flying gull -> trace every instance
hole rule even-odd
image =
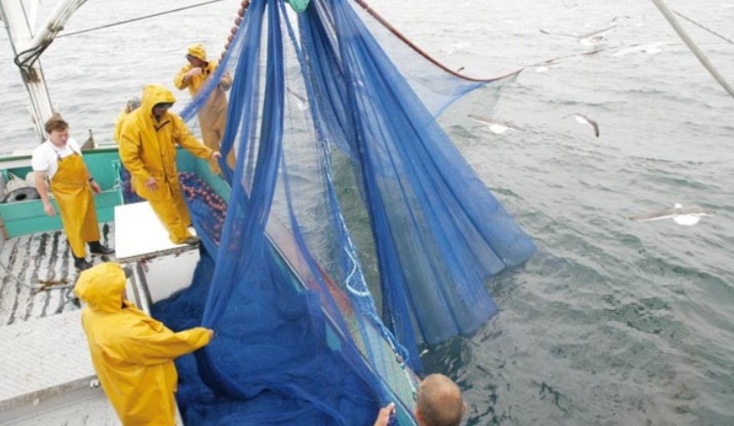
[[[647,44],[635,44],[619,50],[612,54],[611,56],[622,56],[638,52],[643,52],[650,55],[654,55],[658,53],[663,52],[661,46],[668,44],[664,42],[654,42]]]
[[[607,48],[597,48],[586,52],[574,53],[562,56],[551,58],[543,61],[528,65],[524,66],[524,68],[533,68],[536,72],[541,73],[547,72],[550,67],[559,63],[563,60],[574,57],[584,56],[588,56],[593,55],[602,51],[607,50]]]
[[[604,40],[604,33],[616,28],[616,24],[607,27],[602,29],[589,32],[582,34],[572,34],[560,32],[551,32],[541,29],[539,31],[544,34],[549,35],[554,35],[573,38],[575,39],[580,43],[585,46],[590,46],[598,43]]]
[[[496,134],[503,134],[509,130],[518,131],[523,130],[511,124],[498,122],[487,116],[468,114],[468,117],[474,121],[488,126],[490,131]]]
[[[596,137],[598,138],[600,134],[599,127],[598,123],[594,120],[582,114],[578,113],[573,113],[563,117],[563,118],[574,117],[577,122],[581,124],[586,124],[590,126],[593,130]]]
[[[658,211],[643,215],[630,217],[630,220],[641,222],[659,220],[672,218],[676,223],[681,225],[690,226],[697,224],[703,216],[711,216],[715,214],[715,212],[697,205],[690,205],[685,207],[678,203],[676,203],[673,208],[660,210]]]

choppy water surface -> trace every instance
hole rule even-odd
[[[734,180],[734,100],[719,87],[672,32],[651,2],[627,0],[616,2],[572,0],[551,2],[466,0],[462,2],[373,0],[372,5],[426,50],[452,67],[474,76],[493,76],[557,56],[592,50],[572,38],[539,32],[583,33],[618,23],[594,55],[574,57],[540,70],[531,68],[505,89],[492,112],[481,89],[454,105],[440,120],[464,155],[539,245],[539,252],[524,266],[488,284],[502,312],[473,337],[453,340],[425,355],[428,370],[445,372],[459,381],[471,405],[468,424],[617,425],[734,425],[734,270],[730,261],[734,234],[731,184]],[[238,3],[226,1],[195,11],[55,41],[42,60],[53,99],[82,139],[86,128],[93,128],[100,142],[109,140],[114,119],[128,97],[150,81],[171,85],[187,44],[201,40],[214,52],[224,43]],[[25,110],[25,93],[15,71],[4,34],[0,36],[0,117],[5,151],[32,147],[35,143]],[[178,1],[135,2],[88,2],[67,28],[71,31],[180,6]],[[725,0],[707,1],[681,0],[670,6],[730,38],[734,3]],[[690,228],[677,225],[671,220],[641,223],[626,218],[676,204],[699,204],[719,213]],[[686,27],[729,81],[734,83],[734,46],[690,25]],[[488,114],[523,129],[498,135],[467,118],[467,114]],[[602,134],[596,139],[589,128],[563,117],[578,111],[598,121]],[[625,48],[648,45],[648,52]]]

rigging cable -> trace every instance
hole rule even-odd
[[[461,78],[467,81],[480,82],[491,82],[508,77],[517,75],[528,68],[546,65],[565,59],[573,57],[592,55],[608,49],[606,48],[601,48],[586,52],[576,53],[548,59],[529,65],[525,65],[518,69],[498,77],[484,78],[472,78],[460,73],[461,69],[455,71],[437,60],[415,44],[391,24],[364,0],[353,0],[363,9],[375,19],[379,23],[409,47],[429,61],[451,75]]]
[[[148,19],[182,11],[211,4],[220,2],[225,0],[212,0],[204,2],[186,6],[179,8],[138,17],[110,24],[103,25],[86,29],[59,35],[55,38],[61,38],[85,33],[117,26],[129,23]]]
[[[491,78],[472,78],[461,74],[451,69],[434,58],[411,41],[386,20],[369,5],[363,0],[356,0],[354,1],[383,26],[404,43],[427,60],[453,76],[469,81],[480,82],[490,82],[514,75],[518,74],[523,70],[522,68],[502,76]]]
[[[693,24],[719,38],[731,44],[734,44],[734,41],[722,35],[715,31],[710,29],[705,26],[686,16],[677,11],[673,10],[673,12],[680,17]]]
[[[734,98],[734,90],[723,77],[682,27],[671,11],[662,0],[651,0],[661,12],[688,47],[696,56],[701,63],[709,72],[718,83]]]

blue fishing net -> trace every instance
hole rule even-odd
[[[179,398],[187,421],[197,424],[371,425],[380,406],[392,400],[399,406],[399,424],[413,424],[415,373],[422,373],[418,346],[438,343],[458,334],[471,334],[497,311],[485,286],[487,280],[506,268],[523,263],[533,252],[534,245],[482,183],[434,119],[441,110],[466,92],[486,84],[497,86],[508,80],[470,81],[446,71],[396,37],[377,40],[373,35],[374,17],[346,0],[314,0],[302,14],[294,15],[282,0],[254,0],[216,73],[181,115],[191,120],[226,71],[234,75],[222,153],[236,152],[236,167],[220,162],[229,187],[225,217],[214,214],[225,206],[206,189],[186,190],[194,223],[207,248],[191,289],[157,308],[164,321],[179,328],[200,323],[217,331],[217,338],[193,358],[182,357]],[[192,176],[183,176],[184,187],[203,188]]]

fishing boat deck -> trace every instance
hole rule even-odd
[[[117,417],[96,381],[81,323],[81,312],[71,292],[78,275],[63,231],[51,231],[17,237],[3,242],[0,248],[0,261],[11,272],[0,276],[0,340],[2,347],[0,359],[0,425],[119,425]],[[108,260],[137,264],[133,278],[128,284],[128,295],[143,309],[149,302],[164,299],[190,280],[199,255],[195,247],[171,244],[165,231],[146,202],[115,206],[115,224],[102,224],[101,229],[103,243],[115,248],[117,257],[92,257],[93,264]],[[309,276],[305,263],[298,254],[286,228],[282,226],[270,226],[270,235],[288,267],[303,279]],[[389,380],[391,389],[401,395],[410,395],[417,379],[397,361],[390,363],[390,371],[384,379]],[[370,329],[364,338],[380,349],[381,357],[392,359],[396,355],[378,331]],[[357,343],[364,352],[366,341],[357,338]],[[404,412],[412,412],[412,407],[404,407]]]
[[[81,319],[81,310],[72,310],[44,318],[36,318],[0,328],[0,339],[3,343],[3,349],[0,353],[0,363],[3,367],[0,377],[3,384],[0,388],[0,425],[54,425],[68,424],[91,425],[118,425],[119,421],[101,389],[95,385],[95,373],[90,359],[85,337],[80,325]],[[74,418],[79,419],[78,423],[68,422]]]
[[[63,231],[51,231],[20,236],[3,241],[0,250],[0,261],[5,268],[0,283],[0,366],[0,425],[120,425],[119,420],[98,384],[81,324],[81,310],[72,290],[79,274],[73,266],[73,258]],[[115,206],[115,223],[101,224],[102,242],[117,249],[117,256],[92,256],[92,264],[110,260],[145,265],[145,276],[137,273],[128,283],[128,295],[144,310],[150,302],[167,297],[180,286],[189,283],[198,259],[196,247],[171,244],[167,233],[147,202]]]
[[[0,261],[8,270],[3,272],[0,284],[0,340],[2,347],[0,356],[0,425],[118,425],[119,421],[101,389],[95,386],[95,375],[81,323],[81,312],[71,293],[72,287],[78,276],[63,231],[50,231],[17,237],[4,241],[0,250]],[[112,238],[114,225],[105,223],[101,228],[104,242],[113,246]],[[93,263],[108,259],[95,256]]]
[[[73,303],[71,290],[79,274],[73,266],[73,258],[63,231],[50,231],[16,237],[3,242],[0,251],[0,262],[9,270],[3,271],[0,283],[0,326],[8,326],[35,318],[40,318],[79,309]],[[101,226],[102,242],[113,246],[114,224],[105,224]],[[91,261],[95,264],[108,259],[100,256],[93,256]]]
[[[35,318],[50,316],[79,309],[71,290],[79,275],[73,265],[73,257],[63,232],[59,230],[20,236],[3,242],[0,248],[0,262],[9,270],[3,271],[0,283],[0,326],[8,326]],[[87,256],[93,264],[111,260],[123,263],[146,262],[154,259],[161,261],[168,256],[185,256],[197,247],[171,243],[166,230],[160,223],[147,202],[115,206],[115,223],[101,224],[102,243],[116,249],[115,256]],[[198,257],[183,264],[184,270],[174,271],[183,277],[177,281],[184,280],[192,275]],[[160,290],[162,295],[153,294],[153,300],[160,300],[171,294],[162,283],[151,290]]]

